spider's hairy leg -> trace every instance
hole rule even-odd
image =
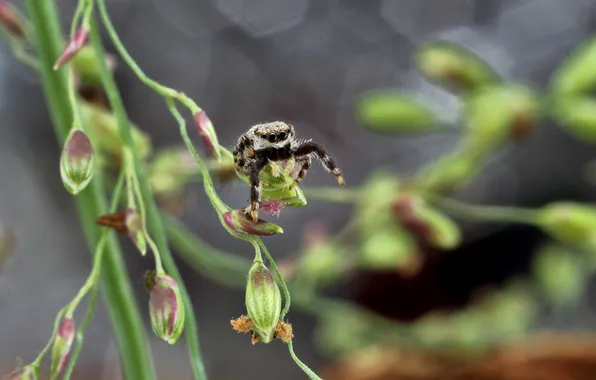
[[[336,178],[339,185],[343,187],[345,183],[341,170],[337,166],[334,159],[327,153],[324,147],[316,143],[309,141],[298,146],[295,151],[295,155],[298,160],[306,156],[315,155],[321,162],[324,168],[328,171],[334,174]]]
[[[258,164],[258,161],[253,161],[250,166],[250,171],[249,178],[251,191],[250,189],[249,212],[250,216],[255,223],[258,221],[258,216],[260,203],[261,189],[259,178],[260,171],[261,169]]]
[[[297,160],[300,165],[300,163],[302,164],[297,176],[294,180],[294,181],[289,187],[290,190],[294,189],[302,180],[306,175],[311,166],[312,162],[310,156],[309,156],[304,157]]]

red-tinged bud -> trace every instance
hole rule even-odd
[[[272,216],[279,216],[281,209],[285,207],[286,206],[286,202],[281,201],[277,200],[266,200],[262,202],[260,209],[265,215]]]
[[[74,35],[65,48],[62,53],[57,60],[54,66],[54,70],[57,70],[72,59],[85,45],[87,43],[90,31],[88,27],[81,27],[76,31]]]
[[[160,275],[150,280],[146,279],[146,283],[150,288],[150,293],[149,308],[152,327],[156,335],[165,341],[170,344],[175,344],[183,332],[185,320],[185,310],[179,286],[174,279],[166,275]]]
[[[125,211],[104,215],[99,218],[95,221],[100,225],[112,228],[118,232],[123,234],[127,234],[143,255],[145,255],[147,250],[147,244],[142,225],[141,217],[137,210],[132,208],[129,208]]]
[[[7,29],[11,34],[20,38],[24,38],[26,37],[22,22],[17,15],[15,11],[9,3],[0,0],[0,25]]]
[[[253,222],[251,218],[242,210],[231,210],[224,213],[224,220],[227,226],[237,232],[245,233],[254,235],[267,236],[283,233],[283,229],[279,226],[260,219],[256,222]]]
[[[61,157],[60,170],[63,183],[66,188],[71,194],[76,195],[86,187],[92,179],[94,167],[94,160],[95,156],[93,147],[85,132],[79,128],[73,128],[68,136],[64,145]]]
[[[68,362],[70,350],[74,341],[76,330],[75,321],[71,318],[65,317],[61,322],[58,328],[58,332],[53,344],[51,358],[51,366],[50,370],[52,379],[53,378],[57,377],[63,370]]]
[[[205,111],[201,110],[195,112],[193,118],[196,130],[202,138],[204,143],[212,156],[214,158],[219,162],[221,159],[221,157],[218,140],[212,123]]]

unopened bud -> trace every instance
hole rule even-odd
[[[408,232],[396,226],[390,226],[393,228],[385,228],[378,231],[365,238],[358,256],[359,265],[364,268],[374,270],[396,270],[405,265],[411,260],[411,255],[418,255],[418,248],[414,239]]]
[[[61,156],[60,169],[62,180],[65,187],[71,194],[76,195],[86,187],[93,177],[95,156],[94,150],[90,140],[81,128],[75,127],[70,132],[65,142]]]
[[[120,233],[129,235],[129,236],[135,245],[144,256],[147,250],[147,243],[142,224],[141,216],[136,209],[128,208],[124,211],[121,211],[116,213],[103,215],[96,220],[97,224],[111,228]]]
[[[218,140],[212,123],[205,111],[201,110],[196,112],[195,112],[193,118],[196,130],[202,138],[205,145],[209,151],[213,158],[220,162],[221,156]]]
[[[480,87],[497,83],[500,79],[494,70],[485,62],[468,50],[456,44],[441,41],[428,43],[422,46],[419,50],[416,58],[416,62],[418,69],[421,73],[432,81],[436,82],[444,86],[449,90],[458,91],[469,91],[477,89]]]
[[[81,83],[88,85],[97,85],[101,84],[101,70],[97,59],[96,58],[96,50],[91,46],[85,45],[72,57],[71,62],[80,79]],[[111,73],[115,70],[117,63],[115,56],[106,53],[105,60]]]
[[[275,331],[280,318],[281,308],[281,294],[278,286],[272,276],[268,268],[264,265],[262,261],[255,260],[249,271],[246,292],[246,304],[247,312],[252,322],[252,329],[262,343],[268,343],[275,338]]]
[[[543,207],[537,211],[536,220],[537,224],[547,233],[559,241],[588,251],[593,253],[596,252],[596,208],[581,203],[565,202],[554,202]]]
[[[17,14],[12,6],[6,2],[2,0],[0,0],[0,25],[7,29],[11,34],[17,37],[22,38],[26,37],[22,21]]]
[[[587,143],[592,143],[596,142],[596,99],[586,96],[571,96],[559,99],[555,99],[552,109],[552,114],[560,126],[567,132],[576,138]]]
[[[180,290],[178,284],[170,276],[164,275],[159,275],[151,281],[146,280],[146,284],[150,287],[150,296],[149,305],[150,317],[153,330],[157,336],[170,344],[175,344],[183,332],[185,320],[185,310]]]
[[[194,159],[188,149],[175,147],[159,151],[154,157],[149,167],[149,181],[154,192],[159,195],[172,195],[180,193],[190,182],[201,178],[200,170]]]
[[[427,106],[417,99],[410,95],[392,91],[376,91],[376,92],[364,95],[356,105],[356,115],[359,122],[363,127],[374,132],[394,134],[403,133],[413,133],[426,132],[437,129],[438,121],[433,111]]]
[[[239,232],[253,235],[268,236],[283,233],[283,229],[279,226],[261,219],[254,223],[251,218],[242,210],[235,209],[237,210],[231,210],[224,213],[224,220],[227,226],[233,230]]]
[[[596,73],[593,68],[596,66],[596,38],[592,38],[584,42],[569,55],[565,62],[561,64],[554,74],[551,81],[552,91],[559,95],[564,95],[577,94],[589,92],[596,87]]]
[[[464,147],[454,152],[439,158],[435,161],[430,163],[419,172],[416,176],[420,188],[430,191],[441,193],[449,192],[465,186],[473,180],[484,164],[482,158],[477,155],[475,151],[469,150]]]
[[[394,213],[402,226],[412,233],[428,242],[430,244],[440,249],[452,249],[458,246],[461,241],[461,233],[456,223],[445,215],[432,208],[420,197],[413,195],[398,197],[393,206]]]
[[[62,53],[57,60],[53,68],[57,70],[72,59],[85,45],[87,43],[90,31],[88,27],[83,26],[78,29],[75,33],[73,37],[70,39]]]
[[[54,378],[62,372],[68,362],[70,350],[74,341],[76,333],[75,321],[69,317],[64,317],[59,325],[52,349],[51,360],[51,368],[50,366],[51,377]]]

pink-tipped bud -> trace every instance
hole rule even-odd
[[[23,26],[21,21],[14,10],[11,5],[4,1],[0,0],[0,25],[7,29],[11,34],[20,38],[24,38],[26,37]]]
[[[218,140],[212,123],[205,111],[201,110],[194,113],[194,117],[193,118],[196,130],[202,138],[205,145],[209,151],[213,158],[215,158],[218,162],[221,161],[221,157]]]
[[[38,369],[31,366],[27,366],[1,378],[0,379],[5,380],[38,380]]]
[[[268,236],[283,233],[283,229],[279,226],[275,224],[267,222],[259,218],[257,222],[253,222],[251,218],[242,210],[232,210],[224,213],[224,220],[227,226],[233,230],[238,232],[262,236]]]
[[[183,301],[178,284],[170,276],[164,275],[160,275],[148,282],[146,278],[146,284],[150,284],[150,293],[149,308],[152,327],[156,335],[170,344],[175,344],[183,332],[185,319],[185,311]]]
[[[72,59],[85,45],[87,43],[90,31],[88,27],[80,27],[76,32],[65,48],[62,53],[57,60],[54,66],[54,70],[57,70]]]
[[[61,157],[60,170],[63,183],[66,188],[71,194],[76,195],[88,185],[93,176],[95,154],[91,142],[85,132],[79,128],[73,128],[69,134],[64,145]]]
[[[141,253],[143,255],[145,255],[147,251],[147,243],[144,231],[143,230],[141,216],[135,209],[128,208],[125,213],[124,224],[125,224],[127,233]]]
[[[75,338],[76,330],[75,321],[71,318],[65,317],[61,322],[58,328],[58,332],[53,344],[51,358],[51,366],[50,370],[52,379],[54,378],[64,370],[69,358],[69,353]]]
[[[281,209],[285,207],[287,203],[279,200],[266,200],[262,202],[260,209],[265,215],[272,216],[279,216]]]

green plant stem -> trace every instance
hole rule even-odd
[[[139,185],[142,200],[145,206],[147,214],[148,227],[152,232],[164,265],[168,273],[179,285],[187,317],[185,321],[185,332],[189,355],[195,378],[201,380],[207,378],[199,344],[198,329],[196,325],[196,319],[191,301],[168,246],[166,237],[158,209],[150,189],[145,171],[137,155],[133,154],[132,161]],[[119,131],[125,146],[132,151],[132,137],[129,120],[113,77],[104,58],[105,54],[99,33],[96,20],[92,17],[90,39],[95,50],[98,64],[100,68],[102,82],[117,121]],[[101,0],[98,2],[100,10],[106,7]]]
[[[353,189],[345,189],[329,187],[315,187],[307,188],[303,187],[302,190],[307,197],[313,199],[338,203],[353,203],[357,202],[360,196],[359,190]]]
[[[292,358],[296,363],[307,375],[310,379],[315,380],[323,380],[315,373],[305,364],[297,357],[294,351],[293,347],[293,343],[291,340],[288,344],[288,348],[291,356]]]
[[[120,247],[115,238],[111,236],[107,243],[101,278],[107,307],[121,359],[124,375],[126,379],[151,380],[155,379],[155,373],[145,330],[122,257]],[[64,42],[54,1],[27,0],[26,5],[32,24],[32,33],[39,61],[42,83],[52,122],[60,145],[64,143],[71,127],[72,117],[68,96],[67,79],[63,71],[55,72],[52,68],[56,58],[60,55]],[[97,217],[104,214],[107,209],[106,201],[103,195],[103,179],[101,173],[95,173],[88,187],[74,198],[82,228],[89,248],[92,252],[100,239],[100,231],[95,222]]]
[[[426,195],[425,198],[450,214],[465,219],[479,221],[486,221],[510,223],[516,223],[534,225],[537,223],[536,211],[530,209],[514,207],[494,206],[481,206],[471,205],[451,199],[437,196],[430,196]]]
[[[64,307],[58,311],[55,318],[53,331],[50,338],[35,360],[30,364],[35,367],[39,368],[44,358],[52,346],[55,338],[57,334],[60,322],[64,313],[67,309]]]
[[[284,319],[288,312],[290,308],[291,304],[291,296],[287,284],[285,280],[281,274],[275,262],[267,248],[260,238],[258,242],[268,259],[275,272],[278,279],[282,287],[282,290],[284,294],[285,301],[285,305],[280,314],[280,320],[284,320]]]

